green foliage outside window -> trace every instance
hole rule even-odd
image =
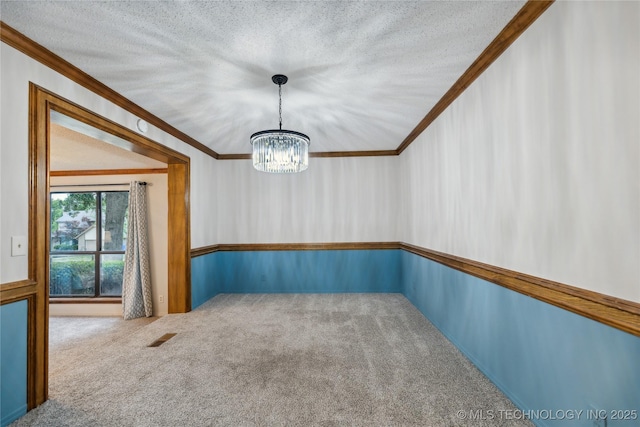
[[[93,295],[95,288],[95,264],[93,260],[71,260],[59,261],[50,262],[50,293],[52,296],[71,295]]]
[[[101,293],[107,295],[121,295],[122,291],[124,261],[109,260],[111,261],[103,261],[101,265],[102,276],[101,277]]]
[[[95,261],[86,259],[88,260],[57,260],[50,263],[50,294],[53,296],[76,295],[82,295],[93,296],[95,292]],[[120,294],[122,286],[124,262],[116,260],[111,260],[107,261],[103,261],[101,267],[101,284],[103,293],[108,294]]]

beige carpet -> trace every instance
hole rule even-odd
[[[17,426],[349,426],[375,426],[532,425],[524,421],[501,419],[470,420],[461,418],[460,412],[514,410],[512,403],[498,390],[400,294],[328,294],[324,295],[276,294],[220,295],[188,314],[165,316],[151,323],[146,319],[126,322],[120,319],[51,318],[50,400],[13,424]],[[155,349],[146,346],[166,333],[178,334]]]

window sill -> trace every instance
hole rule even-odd
[[[104,297],[92,298],[76,297],[68,298],[50,297],[49,302],[51,304],[122,304],[122,297]]]

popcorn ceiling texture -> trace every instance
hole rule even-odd
[[[39,1],[35,2],[0,2],[3,21],[180,130],[220,153],[250,153],[249,136],[255,131],[278,127],[277,87],[269,80],[273,74],[284,73],[291,79],[283,88],[283,128],[306,132],[311,138],[311,151],[394,150],[525,3],[521,1],[473,2],[161,2]]]

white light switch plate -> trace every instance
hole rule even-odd
[[[27,256],[27,240],[25,236],[11,236],[11,245],[12,249],[11,252],[11,256]]]

